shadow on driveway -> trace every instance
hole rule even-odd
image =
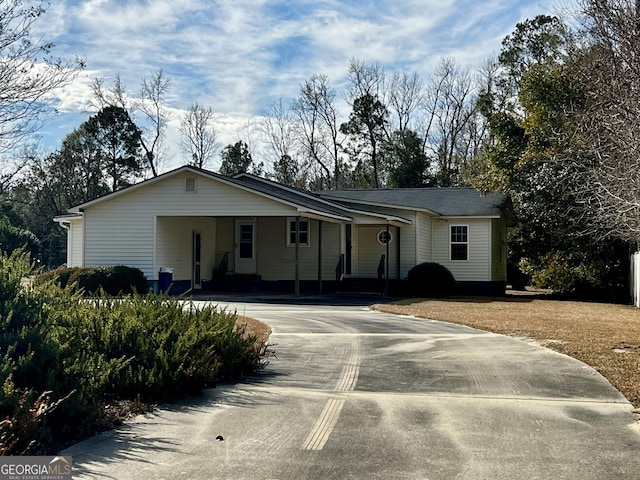
[[[373,304],[384,303],[401,300],[405,297],[385,297],[381,295],[371,294],[337,294],[315,295],[302,295],[297,297],[293,295],[285,294],[262,295],[240,294],[195,294],[190,297],[193,301],[204,301],[225,303],[230,302],[273,304],[306,305],[349,306],[369,306]]]
[[[218,411],[220,404],[227,408],[252,409],[263,405],[282,403],[284,399],[266,391],[248,387],[267,385],[284,374],[266,370],[261,370],[255,374],[247,377],[237,383],[221,384],[217,387],[203,390],[202,395],[189,397],[173,403],[160,405],[154,411],[140,415],[122,425],[71,446],[62,453],[82,458],[82,462],[73,464],[73,474],[90,478],[118,478],[104,473],[105,467],[130,462],[140,463],[137,467],[144,469],[147,463],[151,467],[155,463],[148,459],[167,454],[184,455],[184,442],[174,434],[174,429],[179,428],[181,422],[190,419],[183,414],[204,414],[198,418],[206,418],[206,415]]]

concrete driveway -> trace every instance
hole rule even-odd
[[[311,301],[299,304],[240,301],[220,303],[238,312],[264,321],[272,326],[276,355],[263,372],[243,383],[209,390],[201,397],[158,409],[116,430],[98,435],[63,452],[73,456],[74,478],[157,479],[610,479],[640,478],[640,438],[630,404],[597,372],[576,360],[515,339],[455,325],[369,311],[365,302],[340,301],[330,304]]]

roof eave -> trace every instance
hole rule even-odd
[[[450,215],[444,214],[438,217],[441,219],[451,219],[455,220],[462,219],[498,219],[503,216],[499,214],[475,215],[466,215],[454,214]]]
[[[83,218],[82,214],[70,214],[68,215],[63,215],[57,216],[53,218],[53,221],[57,223],[68,223],[72,220],[82,219]]]
[[[298,211],[302,217],[307,218],[325,221],[328,221],[334,223],[338,223],[349,222],[353,220],[351,217],[343,216],[322,212],[306,209],[298,209]]]

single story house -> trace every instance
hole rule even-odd
[[[67,266],[104,266],[125,265],[140,268],[156,290],[170,271],[171,293],[193,289],[222,290],[236,288],[289,291],[339,291],[343,288],[370,290],[406,278],[411,267],[423,262],[437,262],[447,267],[465,290],[491,294],[504,293],[507,272],[506,235],[510,220],[507,197],[492,193],[483,195],[471,188],[383,189],[312,192],[287,186],[248,174],[229,177],[190,166],[184,166],[132,186],[71,208],[68,214],[54,219],[68,231]]]

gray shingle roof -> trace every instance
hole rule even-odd
[[[483,194],[472,188],[408,188],[404,189],[375,189],[324,191],[320,193],[320,197],[340,203],[377,206],[400,207],[430,211],[443,216],[466,216],[487,217],[500,216],[507,200],[505,195],[498,193],[491,193]]]
[[[504,195],[493,193],[483,195],[471,188],[381,189],[327,191],[316,193],[282,185],[272,181],[246,174],[230,177],[189,166],[184,166],[135,185],[74,207],[69,211],[76,214],[87,206],[141,187],[183,170],[188,169],[243,187],[318,213],[346,219],[351,218],[355,210],[376,215],[382,213],[376,207],[384,206],[388,207],[424,210],[445,216],[500,216],[507,199]]]
[[[411,222],[399,216],[383,214],[374,210],[366,208],[366,205],[356,203],[350,204],[347,202],[337,202],[329,198],[323,198],[317,193],[312,192],[293,187],[285,186],[275,182],[248,174],[241,174],[232,178],[233,182],[268,195],[275,198],[321,213],[347,218],[351,218],[355,213],[359,212],[380,217],[385,217],[389,220],[396,220],[406,224]]]
[[[309,192],[291,187],[285,187],[275,182],[260,178],[247,174],[241,174],[231,179],[232,182],[281,200],[312,210],[323,213],[347,218],[352,217],[350,213],[346,211],[344,206],[335,203],[330,199],[324,200]]]

